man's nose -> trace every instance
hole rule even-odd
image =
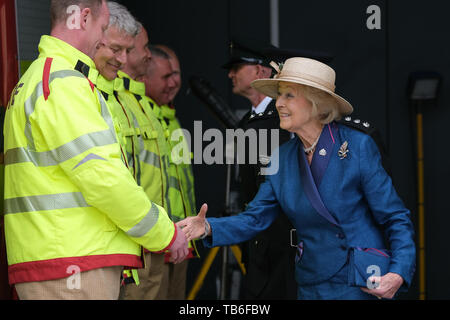
[[[177,82],[175,80],[174,76],[170,76],[172,77],[169,77],[168,82],[168,87],[171,88],[171,89],[176,87],[177,86]]]
[[[121,63],[123,65],[127,63],[127,54],[125,50],[121,51],[119,55],[116,56],[117,61]]]

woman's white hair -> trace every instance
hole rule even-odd
[[[107,2],[110,13],[109,27],[113,26],[126,33],[131,36],[135,37],[140,31],[141,25],[137,21],[125,7],[117,2],[111,1]]]
[[[317,117],[322,124],[327,124],[335,120],[339,120],[342,116],[339,111],[339,106],[337,101],[331,95],[326,92],[316,88],[304,85],[296,84],[297,91],[301,93],[312,105],[312,116]]]

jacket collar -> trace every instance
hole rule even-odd
[[[57,38],[47,35],[41,37],[38,49],[40,54],[39,57],[47,57],[58,58],[64,60],[74,68],[77,65],[78,61],[82,61],[85,64],[91,69],[96,70],[95,62],[88,56],[79,50],[72,46],[66,42]]]
[[[252,106],[252,112],[255,112],[256,114],[260,113],[264,113],[268,105],[271,103],[272,99],[273,98],[267,97],[266,97],[255,107],[256,106]]]
[[[264,110],[264,112],[256,113],[249,112],[245,115],[243,119],[247,122],[250,122],[256,120],[266,119],[271,118],[278,117],[278,113],[275,106],[275,100],[271,100]]]
[[[129,91],[134,94],[142,96],[145,96],[145,85],[143,82],[139,82],[134,80],[127,74],[122,71],[118,71],[118,78],[122,79],[123,83],[124,89]]]
[[[165,105],[161,106],[161,112],[163,116],[164,117],[170,120],[171,120],[175,119],[176,111],[174,108],[170,108],[168,105]]]

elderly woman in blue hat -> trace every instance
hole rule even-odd
[[[414,229],[410,219],[410,214],[395,191],[391,179],[382,167],[380,155],[376,145],[370,136],[334,121],[354,111],[351,104],[335,93],[335,73],[332,68],[315,60],[304,58],[292,58],[287,60],[274,78],[253,81],[252,86],[266,95],[276,99],[276,107],[280,117],[280,127],[295,134],[295,138],[282,145],[272,156],[272,166],[279,169],[267,176],[254,199],[243,212],[237,215],[223,218],[206,218],[207,204],[203,205],[198,216],[188,218],[178,223],[189,239],[202,238],[208,247],[236,244],[250,239],[270,225],[281,211],[286,214],[296,229],[295,243],[297,250],[295,262],[298,299],[359,299],[394,298],[396,293],[409,287],[415,270],[415,258]]]

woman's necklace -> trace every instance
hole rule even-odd
[[[304,148],[304,152],[307,154],[312,153],[318,142],[320,137],[320,133],[316,140],[310,147],[306,148]]]

